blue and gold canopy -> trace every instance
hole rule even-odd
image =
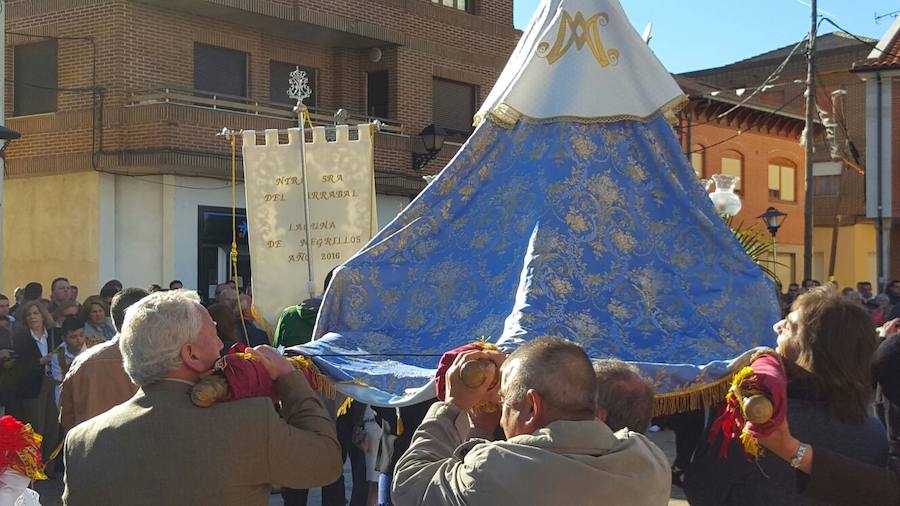
[[[432,377],[441,353],[484,336],[508,352],[524,341],[549,334],[580,342],[592,358],[615,357],[635,364],[657,384],[660,413],[697,407],[704,398],[722,396],[731,371],[758,346],[775,344],[771,326],[780,315],[774,285],[741,247],[698,183],[664,114],[682,97],[660,82],[622,98],[635,107],[610,106],[611,115],[580,116],[570,113],[586,95],[543,98],[547,103],[528,110],[522,97],[553,93],[553,81],[529,82],[528,93],[515,93],[531,65],[553,65],[569,59],[603,69],[639,63],[640,79],[672,79],[629,25],[616,0],[545,0],[517,48],[518,68],[508,67],[486,104],[474,134],[439,176],[390,224],[336,272],[319,314],[315,342],[299,347],[336,381],[339,391],[371,404],[400,406],[433,397]],[[618,30],[616,63],[601,67],[590,42],[574,41],[555,63],[548,63],[547,50],[572,21],[605,23],[587,34]],[[564,87],[592,89],[596,100],[615,101],[592,83],[573,73]]]

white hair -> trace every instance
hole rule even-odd
[[[196,292],[180,289],[152,293],[127,309],[119,341],[119,346],[122,353],[125,371],[134,383],[139,386],[150,384],[179,367],[183,363],[180,354],[183,346],[195,341],[202,327],[200,299]]]

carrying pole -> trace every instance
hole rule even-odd
[[[312,262],[310,230],[311,226],[307,174],[305,159],[305,122],[307,115],[307,108],[303,101],[311,95],[312,91],[308,83],[308,78],[305,72],[296,67],[290,74],[288,95],[297,101],[294,110],[298,118],[300,149],[300,169],[302,181],[304,207],[306,256],[308,275],[308,282],[307,287],[310,299],[316,295],[316,287]]]

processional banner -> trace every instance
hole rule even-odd
[[[264,144],[257,144],[257,131],[243,131],[243,155],[254,304],[267,321],[274,326],[282,309],[322,293],[324,279],[327,273],[353,256],[376,232],[376,222],[372,134],[372,125],[336,126],[334,140],[327,140],[325,127],[312,128],[312,141],[305,143],[304,159],[306,168],[309,221],[305,214],[301,160],[300,129],[287,129],[287,143],[279,143],[279,130],[264,130]],[[308,262],[312,262],[314,293],[308,291]],[[309,247],[307,247],[307,225],[309,229]]]

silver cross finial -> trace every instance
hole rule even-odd
[[[312,92],[306,72],[301,70],[297,67],[294,71],[291,72],[289,82],[290,86],[287,92],[289,97],[297,100],[298,104],[302,104],[305,99],[311,96]]]

